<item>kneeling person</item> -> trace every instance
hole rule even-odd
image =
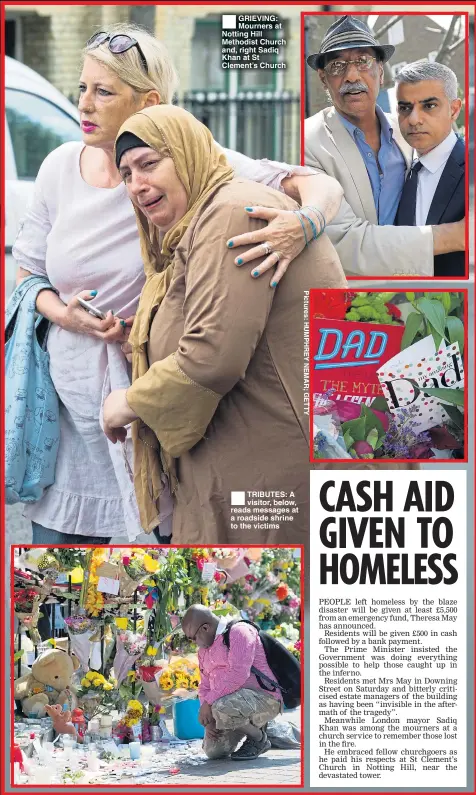
[[[199,647],[198,655],[201,677],[199,692],[200,704],[199,721],[205,728],[204,751],[210,760],[230,756],[236,760],[251,760],[266,752],[271,746],[265,731],[266,725],[282,711],[282,698],[279,690],[271,692],[261,688],[256,677],[251,671],[252,666],[270,679],[276,680],[267,663],[264,649],[257,630],[249,624],[237,623],[229,629],[229,648],[223,637],[227,627],[227,621],[214,615],[211,611],[201,605],[192,605],[186,613],[182,621],[183,633]],[[239,750],[235,750],[243,738],[247,738]]]

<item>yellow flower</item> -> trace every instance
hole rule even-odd
[[[114,687],[115,686],[111,683],[105,682],[103,685],[103,689],[106,690],[112,690]]]
[[[159,714],[165,714],[166,712],[166,708],[162,706],[161,705],[159,712]]]
[[[158,652],[158,648],[151,645],[149,645],[146,651],[146,656],[155,657]]]
[[[103,683],[102,679],[98,678],[95,678],[92,683],[94,687],[101,687]]]
[[[83,679],[82,681],[81,679],[81,683],[84,688],[89,688],[91,684],[87,679]]]
[[[129,670],[127,674],[127,677],[129,677],[131,681],[135,681],[136,679],[136,672],[133,670]]]
[[[84,574],[82,567],[77,567],[72,570],[70,575],[72,584],[79,584],[83,582]]]
[[[115,619],[115,623],[118,628],[126,630],[127,628],[128,620],[127,616],[125,617],[116,617]]]
[[[133,699],[128,702],[127,707],[127,711],[139,711],[142,715],[143,709],[142,705],[138,700],[134,699]]]
[[[97,677],[99,673],[91,670],[87,672],[85,676],[86,679],[91,681]]]
[[[143,581],[143,585],[151,587],[153,587],[155,586],[155,582],[154,580],[150,578]]]
[[[173,677],[169,674],[167,673],[163,673],[160,678],[159,680],[160,688],[166,691],[171,690],[174,685],[174,681]]]
[[[152,573],[156,572],[158,570],[160,565],[159,562],[147,554],[145,554],[142,561],[143,565],[147,572]]]

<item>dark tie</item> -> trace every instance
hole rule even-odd
[[[418,182],[418,173],[423,166],[421,162],[417,161],[411,169],[404,184],[404,185],[394,225],[411,226],[415,225],[417,192]]]

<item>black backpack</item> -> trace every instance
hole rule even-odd
[[[257,630],[264,649],[267,663],[276,678],[276,682],[253,666],[250,671],[255,675],[260,687],[269,692],[273,692],[277,689],[281,690],[284,705],[291,710],[301,704],[301,666],[297,659],[277,640],[251,621],[243,619],[237,619],[229,622],[222,636],[224,644],[230,649],[230,630],[236,623],[248,623]]]

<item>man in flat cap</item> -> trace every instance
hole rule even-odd
[[[339,213],[326,230],[337,250],[345,270],[349,275],[378,276],[408,275],[428,277],[434,275],[434,255],[464,250],[464,222],[442,224],[438,226],[393,226],[406,177],[413,159],[412,147],[403,139],[398,126],[376,103],[383,80],[383,65],[393,55],[394,46],[379,43],[364,22],[347,14],[332,24],[325,35],[318,53],[308,55],[308,65],[317,72],[333,104],[305,121],[305,163],[336,178],[345,190]]]

